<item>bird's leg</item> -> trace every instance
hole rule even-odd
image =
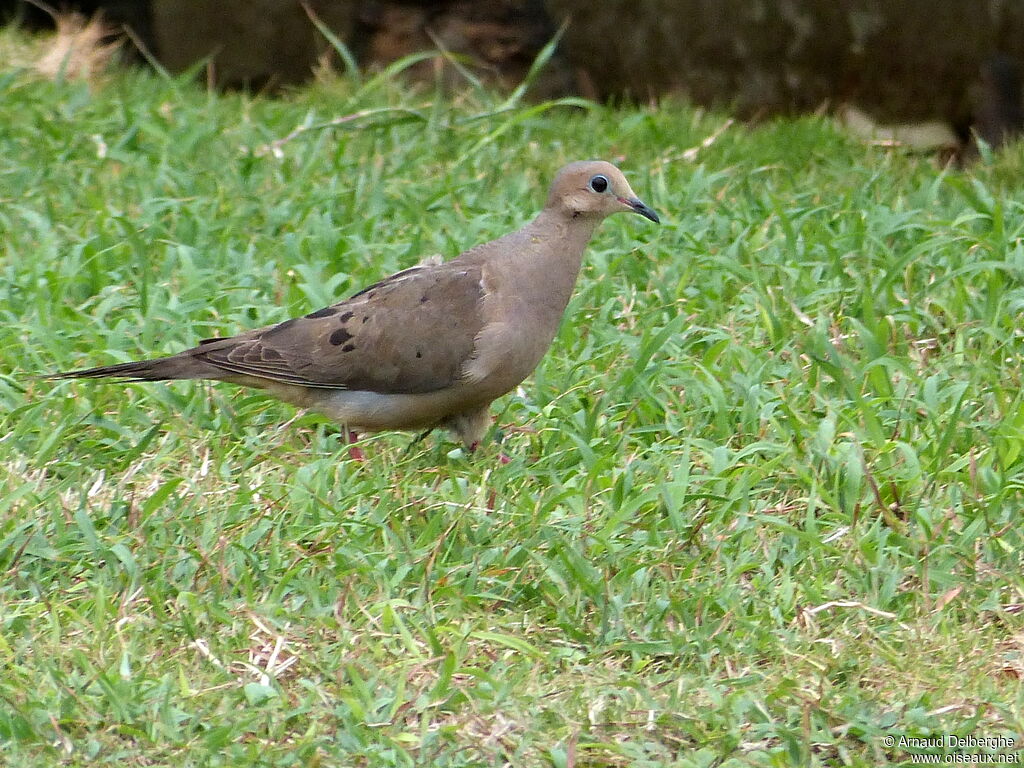
[[[353,461],[360,462],[365,461],[365,455],[361,448],[356,444],[358,441],[358,434],[344,426],[341,437],[343,443],[348,447],[348,452],[349,456]]]

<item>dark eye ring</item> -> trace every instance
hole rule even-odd
[[[609,183],[608,179],[603,175],[598,174],[591,178],[590,182],[590,186],[592,190],[598,193],[603,193],[608,189]]]

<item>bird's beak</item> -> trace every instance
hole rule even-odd
[[[633,211],[641,215],[655,223],[660,225],[660,219],[654,210],[648,206],[638,198],[623,198],[619,197],[618,201]]]

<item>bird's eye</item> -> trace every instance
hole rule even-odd
[[[609,185],[608,179],[602,175],[596,175],[590,179],[590,186],[592,190],[598,193],[602,193],[606,191]]]

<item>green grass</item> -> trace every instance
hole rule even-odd
[[[818,117],[730,128],[692,161],[684,155],[725,121],[677,103],[639,110],[507,104],[477,89],[455,98],[399,85],[392,76],[326,83],[276,99],[210,94],[188,82],[137,72],[112,75],[102,86],[42,81],[12,69],[0,71],[0,744],[6,766],[793,766],[906,764],[910,750],[885,748],[884,737],[1024,733],[1021,504],[1024,462],[1021,313],[1024,309],[1024,152],[1012,149],[966,172],[940,171],[928,158],[864,148]],[[617,216],[599,230],[559,337],[534,376],[495,408],[510,464],[499,464],[494,444],[472,459],[437,434],[407,453],[410,436],[386,433],[366,441],[367,463],[353,463],[323,419],[230,385],[48,382],[35,374],[172,352],[210,335],[232,333],[316,309],[430,253],[451,255],[521,224],[539,208],[552,173],[565,161],[593,156],[616,160],[664,224]],[[310,129],[269,154],[259,149],[293,130],[364,110],[383,110],[334,128]]]

